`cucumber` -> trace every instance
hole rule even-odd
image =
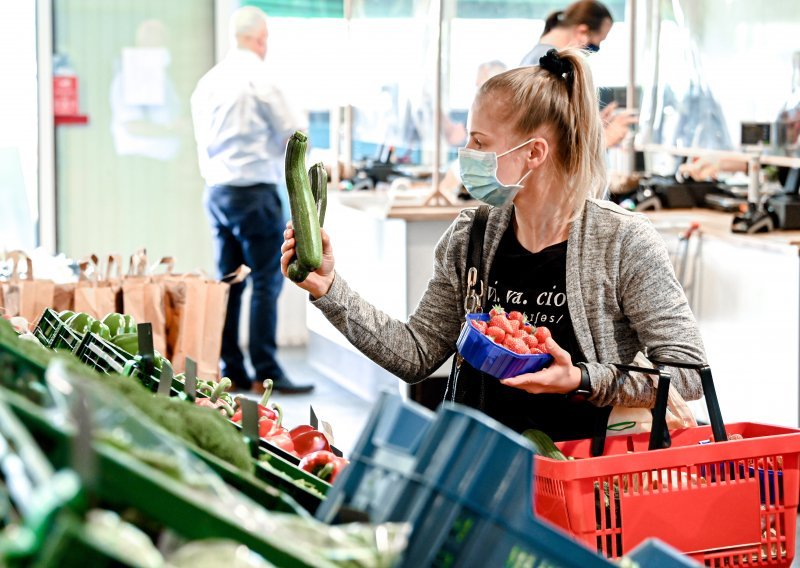
[[[322,162],[313,165],[309,170],[309,177],[313,195],[317,208],[320,228],[324,225],[324,221],[327,202],[327,173]]]
[[[538,453],[544,457],[560,461],[568,461],[568,459],[557,447],[549,436],[540,430],[532,429],[523,431],[522,435],[534,444],[538,451]]]
[[[308,174],[305,168],[305,158],[308,142],[307,136],[301,132],[295,132],[290,138],[287,144],[285,160],[286,180],[295,239],[295,249],[300,268],[304,269],[309,272],[319,268],[322,261],[322,248],[319,218]]]

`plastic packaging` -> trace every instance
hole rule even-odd
[[[497,344],[470,324],[472,320],[489,321],[489,315],[483,313],[467,314],[465,323],[457,341],[457,348],[460,355],[474,368],[498,379],[513,377],[526,373],[536,372],[550,365],[552,361],[552,356],[548,354],[535,354],[529,355],[517,354]]]

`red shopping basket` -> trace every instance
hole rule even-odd
[[[562,528],[607,558],[620,558],[649,537],[657,537],[707,566],[790,566],[795,552],[795,535],[799,488],[798,459],[800,452],[800,430],[752,423],[727,424],[727,432],[741,435],[741,440],[727,441],[708,366],[661,362],[669,365],[700,370],[712,425],[671,431],[671,447],[649,451],[650,434],[613,437],[606,441],[603,456],[593,457],[592,439],[557,443],[565,455],[577,458],[573,461],[558,461],[537,456],[535,466],[535,507],[537,515]]]

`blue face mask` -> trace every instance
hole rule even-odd
[[[585,46],[585,49],[591,53],[595,53],[599,51],[601,47],[597,44],[590,43]]]
[[[499,155],[494,152],[487,152],[466,148],[459,148],[458,157],[462,183],[468,192],[473,198],[493,206],[499,207],[511,201],[522,186],[522,183],[532,170],[528,171],[515,185],[504,185],[497,179],[497,162],[498,158],[506,155],[537,139],[531,138],[525,142]]]

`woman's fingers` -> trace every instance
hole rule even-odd
[[[295,239],[293,238],[289,238],[284,241],[284,242],[281,247],[281,253],[284,253],[290,250],[294,251],[295,243]]]

